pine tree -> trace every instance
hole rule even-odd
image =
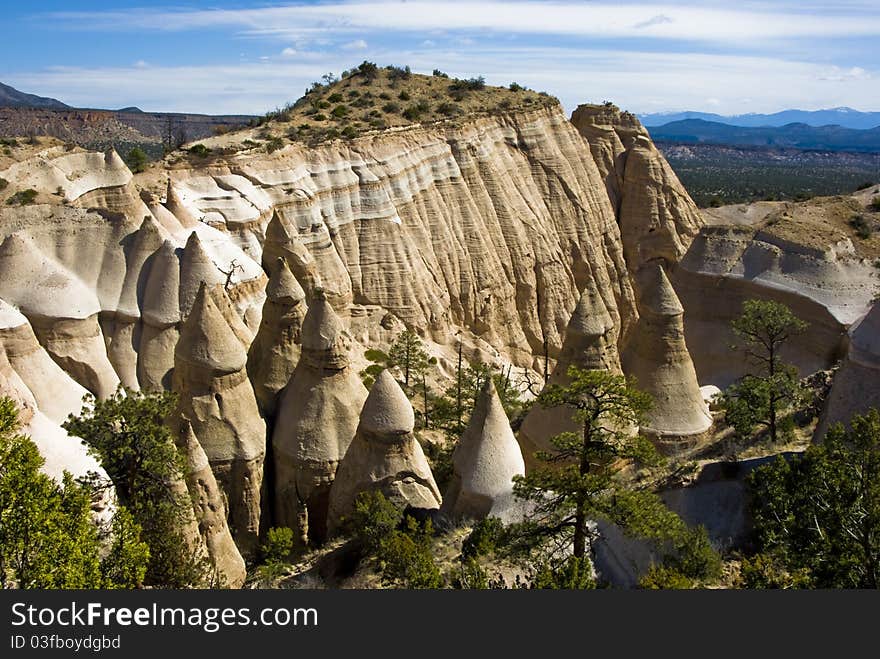
[[[583,561],[589,558],[596,532],[592,522],[600,520],[618,525],[629,534],[652,540],[669,553],[668,560],[692,578],[705,578],[715,573],[720,563],[706,541],[694,541],[695,534],[705,539],[705,531],[688,529],[677,515],[670,511],[655,493],[628,489],[616,475],[625,458],[655,464],[659,459],[649,440],[632,433],[652,404],[649,395],[638,390],[622,376],[605,371],[584,370],[572,365],[567,372],[571,382],[565,386],[551,384],[542,391],[537,402],[547,408],[567,408],[581,428],[576,432],[565,432],[551,439],[555,451],[535,454],[541,464],[527,475],[515,477],[514,492],[517,497],[531,502],[531,511],[524,522],[510,527],[508,541],[514,552],[526,553],[541,566],[542,582],[585,586]],[[557,575],[553,580],[547,576],[547,569]]]
[[[35,444],[27,437],[18,433],[18,415],[14,403],[5,397],[0,402],[0,534],[0,587],[37,588],[130,588],[141,585],[148,557],[146,546],[140,539],[140,529],[131,519],[124,507],[118,507],[109,530],[101,529],[91,510],[95,491],[89,482],[78,482],[66,472],[60,485],[39,470],[45,464]],[[103,537],[109,534],[112,540],[109,552],[103,550]]]
[[[742,438],[749,436],[758,425],[767,428],[771,441],[777,441],[780,428],[779,413],[799,400],[800,392],[797,369],[781,359],[780,352],[788,340],[806,329],[807,324],[796,317],[788,307],[778,302],[758,300],[746,300],[743,305],[743,313],[731,323],[735,334],[744,342],[742,347],[749,365],[755,370],[741,378],[726,391],[722,399],[728,421]]]
[[[409,389],[411,381],[416,382],[427,370],[430,358],[419,336],[414,332],[408,329],[399,335],[391,346],[388,355],[387,363],[388,367],[399,367],[403,373],[405,387]]]
[[[150,560],[145,583],[156,587],[179,588],[206,585],[212,577],[210,565],[204,559],[194,555],[182,535],[181,528],[191,514],[192,502],[187,496],[174,493],[169,484],[184,477],[185,461],[164,422],[174,408],[175,396],[167,392],[149,394],[121,389],[106,400],[98,400],[89,395],[79,417],[70,416],[63,426],[70,434],[80,437],[103,465],[113,483],[118,497],[141,527],[144,539],[149,547]]]

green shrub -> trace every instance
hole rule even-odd
[[[515,82],[511,82],[509,86],[509,90],[514,92],[518,92],[523,91],[526,89],[524,87]]]
[[[463,542],[461,553],[463,558],[476,558],[480,556],[484,556],[493,553],[503,536],[504,528],[503,522],[499,518],[493,517],[488,517],[477,522],[474,526],[471,532]]]
[[[27,189],[22,191],[17,192],[8,199],[6,203],[9,205],[17,205],[21,206],[33,204],[38,194],[36,190],[32,189]]]
[[[412,121],[417,121],[430,110],[430,106],[426,102],[422,101],[418,103],[410,106],[403,111],[402,116],[406,119]]]
[[[145,171],[148,161],[148,156],[140,147],[134,147],[127,153],[126,162],[133,173],[140,173]]]
[[[871,202],[870,206],[873,211],[880,211],[880,197],[874,197]]]
[[[440,571],[432,555],[430,546],[434,528],[430,520],[421,526],[413,517],[406,517],[406,531],[395,530],[382,541],[378,558],[382,567],[383,575],[388,582],[400,585],[408,589],[436,589],[441,587],[443,582]]]
[[[332,103],[327,100],[320,100],[314,105],[319,109],[327,109],[331,107]]]
[[[211,153],[211,149],[200,143],[196,144],[189,148],[188,152],[199,157],[206,157]]]
[[[284,142],[281,137],[276,136],[271,137],[266,145],[266,150],[268,153],[272,153],[283,148],[284,146]]]
[[[411,100],[411,96],[408,92],[404,91],[401,91],[398,95],[398,99],[402,101],[407,101]]]
[[[336,92],[327,97],[327,101],[330,103],[340,103],[344,100],[342,94]],[[353,95],[357,96],[357,92]],[[352,96],[351,92],[349,95]],[[351,91],[356,91],[355,89]]]
[[[483,76],[473,78],[467,79],[455,79],[449,87],[450,90],[459,91],[477,91],[485,89],[485,80]]]
[[[359,135],[358,129],[353,126],[346,126],[342,131],[342,137],[349,139],[353,139]]]
[[[434,69],[432,73],[434,77],[444,78],[448,79],[449,78],[448,74],[445,73],[438,69]]]
[[[353,512],[341,521],[343,533],[350,535],[358,542],[366,553],[374,553],[379,550],[381,544],[399,525],[403,514],[379,491],[368,491],[359,493],[355,499]]]
[[[857,236],[861,239],[870,239],[872,232],[872,228],[867,218],[863,215],[859,214],[854,216],[849,220],[849,224],[855,231]]]
[[[379,70],[376,64],[365,60],[357,69],[358,73],[367,81],[371,81],[377,78],[379,74]]]
[[[7,188],[9,184],[7,180],[3,178],[0,178],[0,191],[2,191]]]
[[[445,102],[438,105],[436,109],[438,113],[447,116],[454,116],[462,113],[462,110],[457,106],[453,103]]]
[[[266,542],[261,548],[261,552],[264,562],[285,562],[289,557],[293,547],[293,532],[291,528],[287,527],[273,527],[268,530],[267,535]]]
[[[323,121],[327,120],[327,116],[322,113],[318,113],[313,116],[314,121]]]
[[[639,587],[644,589],[657,590],[682,589],[689,589],[693,588],[693,581],[674,568],[661,565],[652,565],[648,572],[639,579]]]
[[[384,100],[391,100],[392,97],[386,92],[382,92],[377,96],[381,99]]]
[[[393,66],[386,67],[389,72],[389,77],[391,81],[405,80],[411,78],[411,70],[409,66],[402,67],[404,68]]]
[[[349,111],[348,107],[343,104],[339,104],[331,111],[331,115],[335,118],[339,119],[343,118],[348,115]]]
[[[392,102],[390,102],[383,105],[381,109],[384,112],[388,114],[394,114],[399,112],[400,108],[399,104]]]
[[[530,585],[534,589],[571,590],[582,590],[593,589],[597,586],[593,576],[591,562],[588,557],[580,558],[571,555],[561,566],[554,568],[545,563],[538,567]]]

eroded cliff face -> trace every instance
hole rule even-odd
[[[662,158],[639,129],[617,114],[580,133],[555,105],[527,111],[502,112],[379,132],[313,147],[293,143],[271,154],[253,149],[205,160],[183,158],[134,177],[114,153],[96,154],[46,147],[0,173],[16,189],[31,187],[39,192],[35,206],[0,206],[0,301],[13,305],[0,341],[10,369],[33,394],[35,409],[58,425],[87,391],[103,397],[120,383],[133,389],[176,389],[182,396],[179,420],[199,442],[217,480],[189,479],[198,502],[223,498],[229,527],[242,552],[252,551],[262,515],[297,481],[266,480],[269,491],[260,497],[265,427],[281,438],[287,432],[277,410],[298,403],[284,400],[283,390],[314,337],[301,317],[317,303],[329,305],[353,338],[350,354],[359,360],[365,347],[386,347],[399,320],[434,343],[437,350],[451,349],[457,340],[494,349],[496,358],[527,368],[542,368],[545,352],[555,361],[567,333],[584,334],[568,325],[577,304],[588,290],[591,308],[600,309],[608,351],[616,355],[638,322],[632,275],[658,259],[673,265],[691,242],[698,216]],[[222,523],[195,509],[204,537],[227,537]],[[210,336],[219,332],[232,358],[214,361]],[[358,395],[348,416],[358,419],[364,396]],[[234,551],[214,550],[227,564]],[[276,278],[267,297],[268,272]],[[253,353],[265,342],[267,355]]]
[[[273,213],[287,239],[303,244],[314,261],[322,287],[339,310],[350,301],[360,305],[378,305],[442,343],[459,328],[468,328],[521,366],[532,365],[546,338],[552,356],[558,352],[569,316],[587,279],[595,281],[617,323],[632,324],[635,308],[614,211],[588,146],[557,108],[471,119],[455,126],[416,127],[311,149],[293,144],[273,154],[236,156],[207,170],[182,169],[172,172],[181,201],[191,214],[223,230],[256,261],[262,257],[262,247]],[[290,263],[294,275],[304,276],[302,264]],[[270,237],[275,257],[278,239]]]

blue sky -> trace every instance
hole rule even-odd
[[[328,72],[338,73],[367,59],[382,64],[409,64],[417,73],[439,68],[461,78],[482,75],[492,84],[516,82],[557,95],[569,111],[582,102],[612,101],[633,112],[699,110],[723,113],[768,112],[789,108],[815,109],[841,106],[880,111],[880,1],[862,1],[697,2],[525,0],[502,2],[392,0],[297,2],[251,2],[230,0],[150,2],[143,0],[54,0],[4,5],[4,38],[0,45],[0,80],[24,91],[51,96],[75,106],[116,108],[137,104],[141,109],[214,113],[260,113],[299,97],[307,84]]]

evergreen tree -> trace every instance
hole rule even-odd
[[[80,417],[70,416],[63,426],[70,434],[80,437],[102,464],[113,482],[118,497],[141,527],[144,539],[149,547],[150,560],[145,582],[156,587],[175,588],[206,586],[212,578],[210,564],[203,558],[198,556],[183,538],[182,528],[192,514],[192,502],[188,496],[177,494],[169,487],[170,483],[184,478],[185,460],[164,423],[174,408],[175,396],[167,392],[149,394],[121,389],[104,401],[87,395]]]
[[[411,381],[415,382],[420,380],[422,375],[427,371],[430,362],[430,358],[419,336],[414,332],[408,329],[399,335],[391,346],[388,355],[387,363],[388,367],[398,367],[403,374],[405,387],[409,389]]]
[[[112,540],[108,551],[102,538],[108,533],[99,527],[90,510],[95,492],[88,483],[79,483],[66,472],[60,485],[40,471],[44,461],[33,441],[18,432],[18,417],[14,402],[3,397],[0,401],[0,534],[0,587],[37,588],[131,588],[139,585],[143,579],[147,558],[146,546],[140,539],[140,529],[131,519],[124,507],[117,507],[109,533]]]
[[[701,528],[693,532],[651,492],[629,490],[616,476],[623,459],[635,459],[647,463],[659,460],[649,440],[631,434],[630,429],[638,425],[651,404],[650,397],[632,386],[624,377],[605,371],[590,371],[571,366],[567,373],[571,382],[566,386],[548,385],[536,401],[547,408],[567,408],[581,428],[576,432],[565,432],[551,439],[555,451],[535,454],[541,464],[527,475],[515,478],[514,492],[517,497],[531,502],[531,511],[524,522],[509,527],[507,541],[513,551],[526,554],[541,566],[541,581],[544,585],[588,587],[583,561],[589,557],[596,532],[592,522],[599,521],[616,524],[630,535],[651,539],[667,553],[671,565],[689,578],[709,578],[718,572],[720,562]],[[547,570],[557,576],[550,579]]]
[[[749,477],[755,533],[760,547],[760,554],[744,562],[744,577],[747,587],[877,588],[880,584],[880,412],[872,408],[867,414],[854,416],[848,429],[839,424],[829,430],[821,444],[810,445],[802,456],[786,460],[780,456],[772,463],[758,468]]]
[[[743,313],[732,322],[733,331],[742,341],[747,361],[754,370],[729,387],[722,398],[727,420],[741,437],[748,437],[758,425],[766,427],[772,441],[777,441],[780,428],[780,413],[799,400],[800,394],[797,369],[781,360],[780,351],[788,340],[806,329],[807,324],[796,317],[787,306],[774,301],[746,300],[743,305]]]

